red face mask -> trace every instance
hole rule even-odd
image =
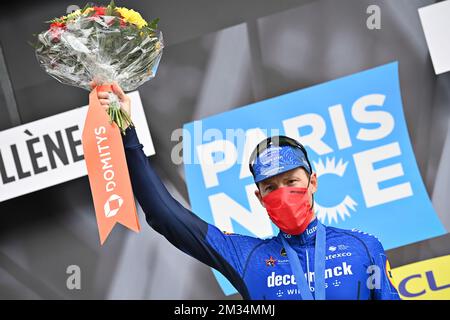
[[[271,220],[284,232],[288,234],[295,235],[303,233],[313,217],[313,211],[310,204],[307,188],[289,187],[281,187],[271,192],[262,198],[264,204]]]

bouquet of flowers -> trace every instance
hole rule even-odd
[[[138,12],[122,7],[117,7],[112,0],[108,6],[88,6],[64,16],[51,20],[49,29],[39,34],[35,46],[35,50],[38,61],[45,71],[60,82],[90,90],[90,82],[93,81],[97,84],[107,84],[115,82],[126,91],[134,90],[142,84],[154,77],[162,54],[163,44],[162,33],[156,29],[159,18],[147,23]],[[108,109],[110,120],[115,122],[123,133],[132,122],[128,114],[120,108],[119,102],[116,96],[110,91],[110,99],[111,103]]]
[[[48,29],[38,35],[35,50],[38,61],[45,71],[60,82],[90,90],[92,81],[96,84],[89,96],[89,106],[84,125],[82,137],[83,150],[97,219],[101,244],[103,244],[117,222],[139,233],[140,228],[121,136],[127,127],[133,125],[130,115],[122,109],[118,98],[113,92],[111,83],[115,82],[126,91],[133,90],[154,77],[162,54],[163,44],[162,34],[157,29],[158,18],[148,24],[137,11],[121,7],[116,7],[113,0],[107,7],[89,6],[51,21]],[[109,104],[106,115],[97,94],[102,91],[109,92]]]

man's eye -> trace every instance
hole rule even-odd
[[[269,185],[270,186],[266,186],[264,190],[267,191],[269,191],[273,189],[273,186]]]
[[[292,179],[287,182],[290,184],[292,184],[298,181],[296,179]]]

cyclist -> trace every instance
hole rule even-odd
[[[314,211],[314,195],[318,187],[316,174],[312,170],[305,148],[296,140],[283,136],[270,137],[261,142],[252,153],[249,166],[258,189],[255,193],[271,219],[280,229],[278,235],[269,239],[264,239],[243,235],[226,233],[201,219],[171,196],[145,156],[134,127],[129,126],[123,140],[133,191],[145,214],[148,224],[180,250],[219,271],[228,279],[245,299],[390,299],[400,299],[392,280],[389,264],[382,245],[376,237],[356,230],[345,230],[323,225],[316,217]],[[130,114],[130,98],[114,83],[113,90],[119,98],[123,109]],[[105,108],[109,105],[108,94],[100,92],[97,97]]]

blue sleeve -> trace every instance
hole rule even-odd
[[[373,237],[373,241],[371,241],[370,250],[373,262],[379,269],[380,276],[379,279],[379,283],[375,287],[373,296],[375,300],[400,300],[400,297],[396,288],[394,280],[391,271],[389,262],[386,255],[383,247],[379,240]]]
[[[209,224],[184,207],[175,199],[170,194],[152,167],[143,150],[143,145],[139,143],[135,128],[127,128],[123,140],[127,163],[130,175],[133,191],[146,216],[146,220],[153,229],[164,236],[175,246],[187,254],[216,269],[226,276],[241,294],[244,289],[239,287],[244,284],[239,281],[244,273],[245,263],[253,245],[257,244],[258,239],[241,235],[232,236],[225,234],[213,225]]]

